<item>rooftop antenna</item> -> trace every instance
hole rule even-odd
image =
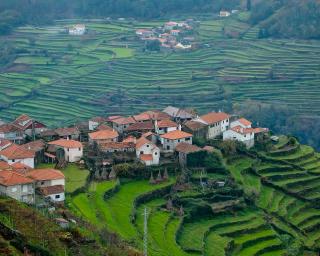
[[[148,212],[146,206],[144,209],[144,213],[142,214],[144,217],[144,236],[143,240],[144,246],[144,256],[148,256],[148,228],[147,224],[148,218]]]

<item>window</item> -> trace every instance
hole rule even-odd
[[[184,140],[189,141],[190,141],[190,138],[187,138]]]
[[[144,151],[140,151],[140,154],[144,154]]]
[[[28,185],[23,185],[22,188],[23,193],[24,192],[28,192]]]
[[[67,150],[69,153],[69,148]]]
[[[79,151],[81,151],[81,148],[79,148]]]
[[[59,199],[60,197],[60,195],[55,195],[55,199]]]
[[[12,162],[15,162],[15,159],[12,159]]]
[[[180,139],[178,139],[178,142],[180,142]]]
[[[167,150],[170,150],[170,146],[167,146]]]
[[[43,181],[42,180],[41,185],[44,185],[46,183]]]
[[[149,144],[147,144],[147,148],[149,148]]]
[[[158,155],[157,151],[156,153],[155,151],[155,155]]]

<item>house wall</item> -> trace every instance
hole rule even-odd
[[[96,129],[99,125],[99,123],[91,120],[89,120],[89,131],[92,131]]]
[[[54,194],[47,196],[46,197],[46,198],[50,198],[53,202],[61,202],[65,200],[65,194],[63,193],[57,193],[59,194]]]
[[[165,128],[158,128],[156,129],[156,133],[160,135],[173,131],[177,130],[179,128],[175,127],[167,127]]]
[[[30,168],[34,168],[35,164],[34,158],[18,159],[8,159],[4,156],[1,155],[1,159],[2,159],[8,163],[10,165],[14,164],[12,163],[20,162],[30,167]]]
[[[187,143],[192,144],[192,137],[187,137],[189,138],[186,138],[175,140],[162,139],[163,149],[166,152],[173,152],[175,149],[177,145],[178,144],[182,142],[183,142]]]
[[[140,154],[152,154],[153,158],[153,160],[151,161],[146,161],[145,164],[148,165],[157,165],[159,164],[160,154],[160,149],[157,147],[156,147],[150,143],[147,143],[145,144],[139,148],[136,149],[136,155],[139,160],[140,158]]]
[[[228,130],[223,133],[223,140],[234,140],[242,142],[248,147],[246,148],[250,148],[254,146],[254,133],[243,134],[239,133],[236,132],[232,130]]]
[[[130,125],[130,124],[123,125],[119,125],[115,123],[112,123],[113,129],[115,129],[118,133],[122,134],[126,128],[127,129]]]
[[[40,187],[45,187],[57,185],[61,185],[65,186],[65,179],[59,179],[55,180],[51,180],[39,181],[36,182],[36,186],[37,188]]]
[[[208,126],[207,139],[212,139],[220,135],[222,135],[222,133],[228,129],[229,125],[229,119],[227,119],[213,124]]]
[[[65,159],[66,161],[71,163],[74,162],[80,161],[81,157],[82,159],[83,153],[83,149],[82,147],[80,148],[64,148],[65,154]]]
[[[26,184],[10,186],[7,187],[0,185],[0,192],[5,195],[15,199],[22,202],[33,204],[34,202],[34,187],[32,183],[28,184]]]
[[[97,144],[101,144],[109,142],[118,142],[118,137],[117,137],[113,139],[110,139],[96,140],[89,138],[89,141],[92,145],[95,141]]]
[[[22,133],[18,132],[10,132],[8,133],[0,133],[0,138],[6,139],[9,140],[16,142],[16,141],[20,141],[24,139]]]
[[[230,128],[233,128],[237,126],[241,126],[243,128],[251,128],[251,125],[246,125],[248,126],[243,125],[242,123],[238,121],[235,121],[230,123]]]

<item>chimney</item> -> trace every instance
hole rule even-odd
[[[182,127],[181,124],[179,124],[178,129],[179,130],[181,131]]]
[[[32,147],[28,146],[28,150],[31,150],[31,148]]]
[[[158,128],[158,122],[159,121],[155,120],[155,129],[157,132]]]

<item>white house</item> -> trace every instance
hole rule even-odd
[[[83,146],[81,142],[73,140],[60,139],[58,140],[47,143],[50,145],[54,145],[57,148],[62,148],[64,151],[65,156],[65,160],[68,162],[76,162],[80,160],[82,158],[83,154]]]
[[[12,124],[3,124],[1,125],[0,126],[0,139],[6,139],[15,142],[19,143],[24,140],[24,135],[22,130],[16,126]]]
[[[163,146],[163,150],[167,152],[173,152],[178,144],[182,142],[189,143],[187,144],[192,144],[192,134],[184,132],[179,130],[175,130],[162,135],[161,136],[161,142]]]
[[[228,130],[223,133],[223,139],[224,141],[229,140],[234,140],[242,142],[248,147],[246,148],[250,148],[254,146],[254,142],[255,134],[254,129],[250,128],[244,128],[240,126],[236,126]]]
[[[179,23],[175,22],[170,21],[170,22],[165,23],[164,28],[167,30],[171,30],[178,26],[178,24]]]
[[[96,130],[97,127],[101,124],[107,121],[107,119],[103,117],[95,117],[91,119],[90,119],[88,124],[89,128],[89,131],[93,131]]]
[[[69,28],[69,34],[72,35],[84,35],[86,31],[86,26],[83,24],[77,24],[73,26],[74,27]]]
[[[111,120],[113,128],[114,129],[118,131],[121,134],[131,125],[137,122],[136,121],[133,117],[121,117]]]
[[[198,119],[196,120],[205,124],[208,125],[207,134],[207,139],[212,139],[220,135],[229,128],[229,121],[230,117],[228,114],[221,112],[212,112],[202,116]]]
[[[165,119],[167,120],[155,121],[155,132],[160,135],[173,131],[178,130],[178,129],[181,130],[181,126],[180,126],[176,123],[173,121],[169,119]]]
[[[0,194],[8,196],[22,202],[33,204],[35,199],[34,197],[35,191],[34,186],[34,182],[33,180],[18,173],[14,171],[6,170],[2,170],[4,171],[0,171]]]
[[[29,116],[25,114],[23,114],[14,120],[12,124],[19,128],[24,134],[29,136],[38,135],[43,132],[47,130],[47,129],[46,125],[38,121],[33,119]]]
[[[219,16],[222,17],[228,17],[232,14],[228,11],[220,11],[220,12]]]
[[[113,130],[101,130],[91,133],[89,133],[89,142],[92,143],[97,142],[95,143],[99,144],[107,142],[117,142],[118,140],[119,135],[117,131]]]
[[[136,155],[138,159],[146,165],[148,166],[153,165],[157,165],[159,164],[160,154],[160,150],[155,144],[148,140],[144,137],[142,137],[136,141]]]
[[[239,119],[234,121],[230,123],[230,128],[233,128],[239,126],[243,128],[250,128],[252,127],[252,123],[246,119],[245,118],[241,118]]]
[[[5,161],[10,165],[14,163],[19,162],[31,168],[34,168],[35,162],[35,153],[31,150],[26,149],[22,146],[20,146],[16,144],[12,144],[1,151],[0,152],[0,158]]]
[[[61,202],[65,200],[65,195],[64,191],[65,183],[65,177],[63,173],[61,171],[53,169],[37,169],[32,171],[28,172],[27,176],[32,179],[33,179],[35,183],[35,187],[39,189],[39,191],[44,197],[49,198],[54,202]]]

